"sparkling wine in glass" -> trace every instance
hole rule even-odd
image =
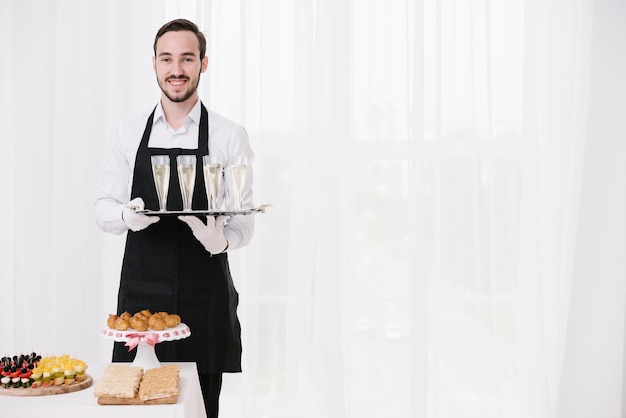
[[[169,156],[165,155],[153,155],[151,159],[153,175],[159,203],[159,211],[163,212],[166,211],[166,207],[169,187],[170,175],[170,163]]]
[[[235,163],[230,167],[233,184],[235,206],[234,210],[239,211],[242,209],[242,203],[243,193],[245,185],[247,165],[247,158],[244,156],[240,156],[235,159]]]
[[[220,159],[216,156],[208,155],[203,157],[203,167],[204,179],[208,202],[208,209],[211,211],[218,211],[218,200],[221,192],[222,174],[222,167]]]
[[[192,199],[195,185],[196,171],[196,155],[179,155],[177,158],[177,166],[179,182],[182,197],[183,207],[183,211],[192,211]]]

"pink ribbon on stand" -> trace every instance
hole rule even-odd
[[[136,333],[132,334],[127,334],[126,337],[130,339],[124,345],[130,347],[128,351],[132,351],[142,340],[151,346],[154,347],[155,344],[159,342],[159,335],[156,333],[147,333],[139,334]]]

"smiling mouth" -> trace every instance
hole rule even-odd
[[[176,88],[176,87],[180,87],[186,83],[187,82],[187,78],[170,78],[167,80],[170,85]]]

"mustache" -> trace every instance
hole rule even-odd
[[[189,77],[183,75],[177,76],[173,75],[166,78],[165,81],[174,80],[178,79],[179,80],[189,80]]]

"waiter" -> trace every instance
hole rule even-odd
[[[192,331],[191,336],[183,340],[158,343],[155,348],[160,361],[196,362],[208,417],[217,417],[223,372],[241,372],[241,347],[240,326],[237,315],[238,295],[229,271],[227,252],[248,245],[254,231],[253,216],[214,217],[174,216],[151,217],[138,213],[136,209],[159,209],[151,165],[151,155],[169,155],[171,170],[167,207],[169,211],[183,209],[176,167],[176,155],[196,155],[197,166],[192,209],[204,209],[208,207],[202,168],[202,157],[206,155],[218,156],[224,166],[223,192],[218,202],[234,208],[234,198],[228,165],[245,155],[248,162],[242,201],[242,208],[253,208],[251,163],[253,155],[245,128],[206,109],[199,99],[197,90],[201,74],[207,70],[206,39],[195,24],[187,20],[178,19],[167,23],[157,31],[154,43],[153,67],[162,94],[159,102],[144,114],[122,120],[105,157],[99,181],[95,209],[97,224],[103,231],[118,234],[128,231],[119,287],[117,315],[127,311],[132,314],[145,309],[177,313]],[[129,352],[123,343],[115,343],[112,361],[132,361],[136,351]]]

